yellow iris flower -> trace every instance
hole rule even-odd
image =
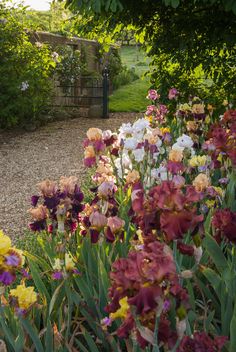
[[[207,161],[207,157],[204,155],[202,156],[196,156],[192,157],[189,161],[189,165],[192,167],[203,166],[205,165]]]
[[[19,308],[23,309],[27,309],[33,304],[37,301],[37,294],[34,290],[34,287],[28,286],[30,287],[25,287],[25,285],[18,285],[16,289],[11,289],[10,291],[10,295],[17,298],[19,306]]]
[[[128,297],[126,296],[119,300],[120,308],[115,312],[114,313],[110,313],[110,318],[113,320],[118,318],[125,319],[127,315],[128,310],[129,312],[130,307],[128,303]]]
[[[0,255],[5,255],[9,250],[11,246],[11,241],[9,237],[4,234],[2,230],[0,230]]]

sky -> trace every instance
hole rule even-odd
[[[36,10],[49,10],[50,6],[50,4],[48,4],[52,1],[50,0],[24,0],[24,4],[31,7],[32,8]]]

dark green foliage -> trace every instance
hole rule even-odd
[[[191,93],[201,94],[204,99],[210,94],[219,100],[225,96],[232,97],[236,82],[236,49],[235,44],[236,22],[236,1],[232,0],[165,0],[161,1],[141,0],[105,0],[87,1],[67,0],[67,4],[76,14],[78,10],[84,14],[86,25],[83,30],[99,29],[102,35],[114,31],[114,37],[119,31],[135,29],[136,38],[143,43],[153,60],[152,64],[153,68],[152,73],[153,83],[161,87],[166,93],[167,87],[174,86],[182,90],[187,95]]]

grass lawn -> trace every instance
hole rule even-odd
[[[111,112],[141,112],[145,111],[148,102],[146,98],[147,92],[150,86],[149,79],[142,77],[144,73],[148,70],[149,66],[148,65],[149,62],[145,55],[145,53],[135,46],[123,46],[120,50],[121,59],[123,64],[129,68],[133,67],[140,78],[139,79],[116,90],[114,92],[110,97],[109,104],[109,108]]]
[[[111,112],[141,112],[145,111],[147,106],[148,100],[146,99],[147,91],[149,88],[150,84],[148,79],[139,79],[135,81],[118,89],[110,96],[109,101],[109,108]]]

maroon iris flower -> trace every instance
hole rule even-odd
[[[167,241],[171,241],[175,239],[181,239],[189,231],[193,231],[199,223],[203,221],[203,215],[197,215],[197,210],[194,204],[201,200],[202,196],[201,192],[197,192],[193,186],[186,186],[181,188],[172,181],[165,181],[159,185],[151,189],[145,199],[142,191],[140,190],[135,191],[132,203],[133,210],[135,211],[135,220],[142,229],[149,232],[153,230],[161,232],[163,231]]]
[[[84,158],[84,166],[87,167],[91,167],[95,165],[96,163],[96,157],[87,157],[89,158]]]
[[[222,209],[216,211],[213,217],[212,222],[213,227],[216,229],[216,241],[220,241],[221,237],[225,237],[226,238],[231,242],[235,244],[236,244],[236,212],[233,212],[229,209]]]
[[[136,325],[132,312],[134,311],[143,327],[148,327],[149,330],[154,331],[155,326],[156,312],[159,307],[161,315],[158,331],[158,341],[168,345],[171,349],[176,342],[177,337],[175,332],[172,329],[166,315],[170,305],[171,300],[175,300],[175,306],[177,310],[180,305],[187,308],[188,298],[187,292],[179,285],[174,260],[171,252],[166,245],[156,240],[154,236],[146,236],[142,250],[133,250],[129,252],[127,258],[120,258],[113,263],[110,275],[112,285],[109,291],[109,296],[111,301],[105,309],[108,313],[113,313],[120,309],[120,300],[127,296],[127,301],[130,308],[117,331],[117,335],[122,338],[128,338],[131,332],[135,331],[139,345],[143,348],[149,343]],[[163,305],[164,302],[168,302],[168,304]]]
[[[194,332],[193,337],[187,336],[183,338],[177,351],[180,352],[188,352],[192,351],[203,352],[221,352],[223,347],[227,340],[227,337],[223,336],[217,336],[212,338],[204,332]]]
[[[177,247],[180,252],[181,253],[185,255],[192,256],[194,255],[194,250],[193,246],[185,244],[179,241],[177,243]]]
[[[140,288],[140,289],[135,296],[129,299],[128,302],[131,306],[132,305],[136,306],[136,310],[137,314],[145,313],[149,312],[157,307],[157,298],[161,296],[162,292],[161,288],[157,286],[158,287],[144,287]]]
[[[230,112],[226,112],[223,119],[220,123],[213,125],[210,131],[208,136],[212,145],[214,146],[215,150],[211,154],[212,159],[214,163],[215,167],[220,167],[221,163],[217,159],[219,155],[222,155],[229,158],[234,166],[236,165],[236,127],[235,114],[235,110]],[[204,144],[207,145],[208,141]]]
[[[181,162],[177,162],[171,161],[169,160],[167,164],[167,169],[171,174],[175,175],[181,172],[181,174],[184,170],[184,166]]]

